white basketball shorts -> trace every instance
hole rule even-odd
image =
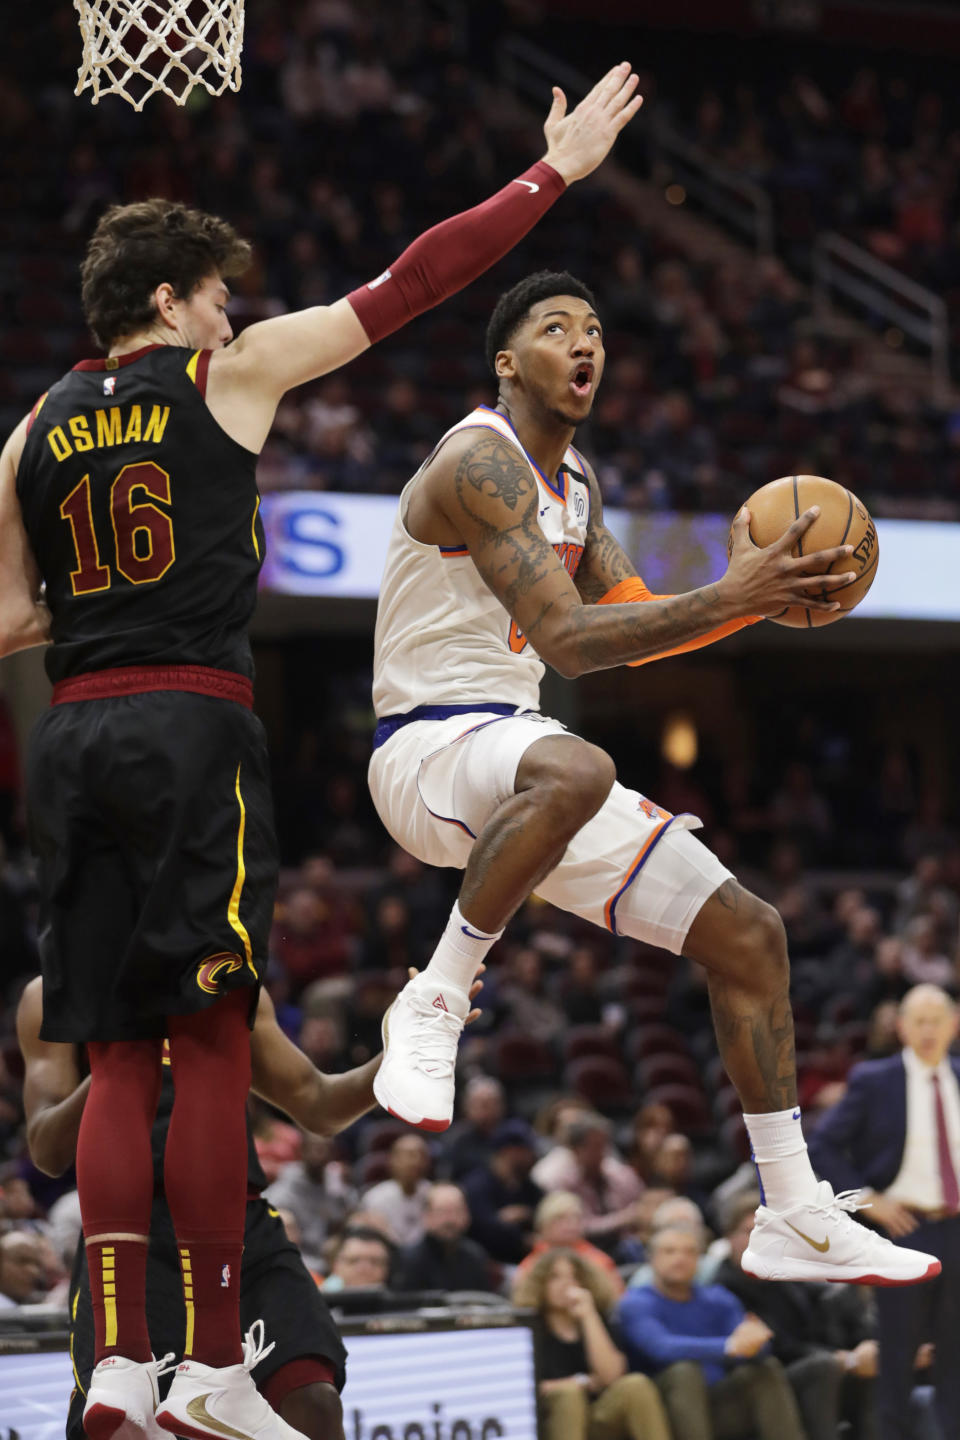
[[[555,869],[536,887],[539,897],[619,935],[626,935],[679,953],[698,909],[732,873],[690,832],[702,823],[695,815],[672,815],[637,792],[616,783],[598,813],[575,835]],[[476,713],[412,721],[400,727],[374,751],[369,768],[369,787],[381,820],[397,843],[427,864],[465,868],[474,840],[496,809],[515,792],[516,771],[526,750],[540,738],[568,733],[561,723],[533,712],[504,716]]]

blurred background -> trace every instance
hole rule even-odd
[[[80,316],[77,269],[87,235],[106,204],[164,194],[226,215],[255,243],[256,263],[234,287],[233,325],[332,300],[375,275],[426,226],[482,199],[539,155],[551,81],[575,100],[607,65],[628,56],[641,73],[645,107],[600,173],[574,189],[515,251],[472,287],[337,374],[286,397],[259,468],[272,550],[255,629],[258,707],[271,738],[283,867],[268,981],[285,1028],[324,1069],[353,1066],[378,1049],[380,1015],[407,972],[429,956],[457,887],[452,872],[428,871],[392,846],[367,798],[376,545],[396,495],[449,423],[495,393],[483,361],[483,329],[497,294],[534,268],[569,268],[595,290],[606,330],[607,370],[592,419],[576,443],[594,462],[617,529],[653,589],[701,584],[721,573],[728,518],[755,487],[786,472],[825,474],[855,490],[880,522],[882,604],[814,634],[761,625],[701,655],[544,686],[544,707],[611,751],[622,778],[668,808],[701,815],[707,844],[784,915],[792,947],[802,1103],[810,1117],[837,1097],[853,1060],[895,1050],[894,1005],[920,979],[958,991],[960,650],[960,249],[960,110],[954,6],[893,0],[695,0],[570,3],[346,3],[342,0],[249,0],[242,92],[214,101],[196,90],[184,110],[153,100],[140,116],[116,99],[93,108],[72,98],[80,41],[70,6],[32,8],[5,36],[0,62],[0,428],[6,434],[56,377],[92,350]],[[503,1114],[534,1122],[547,1149],[556,1098],[572,1094],[605,1114],[641,1185],[695,1195],[711,1220],[710,1196],[748,1154],[735,1099],[716,1058],[702,976],[686,963],[599,932],[532,900],[491,954],[481,1016],[461,1048],[462,1073],[501,1081]],[[26,732],[47,694],[38,657],[26,654],[0,665],[0,1217],[39,1224],[61,1189],[30,1169],[24,1150],[13,1012],[23,980],[36,970],[34,879],[24,840],[21,775]],[[336,1158],[358,1191],[389,1173],[383,1117],[362,1122],[337,1143]],[[262,1152],[297,1160],[301,1139],[258,1110]],[[652,1105],[680,1144],[651,1159],[638,1115]],[[435,1143],[434,1174],[456,1173],[449,1147]]]

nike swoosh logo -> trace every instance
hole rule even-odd
[[[188,1416],[197,1423],[205,1426],[217,1434],[225,1437],[229,1440],[255,1440],[249,1433],[235,1429],[214,1417],[208,1412],[206,1403],[212,1393],[197,1396],[190,1400],[185,1407]]]
[[[515,179],[514,183],[517,183],[525,186],[533,194],[538,193],[540,187],[539,184],[522,179]]]
[[[482,941],[488,939],[489,937],[472,931],[465,925],[461,925],[462,932],[471,938]]]
[[[792,1119],[796,1120],[800,1118],[801,1113],[799,1108],[792,1113]]]
[[[823,1242],[817,1242],[796,1227],[790,1222],[785,1222],[791,1230],[818,1252],[825,1253],[830,1249],[830,1242],[828,1236]]]

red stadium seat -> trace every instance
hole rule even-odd
[[[744,1122],[740,1114],[729,1116],[720,1127],[719,1135],[723,1147],[738,1163],[751,1158],[751,1146]]]
[[[565,1088],[584,1097],[591,1104],[601,1111],[626,1109],[635,1107],[637,1097],[625,1068],[619,1060],[612,1056],[602,1056],[590,1055],[571,1061],[564,1072],[564,1082]]]
[[[493,1065],[496,1075],[507,1085],[518,1082],[547,1079],[556,1076],[558,1067],[555,1053],[546,1043],[520,1033],[507,1031],[496,1037],[493,1042]]]
[[[700,1074],[693,1060],[681,1054],[668,1052],[649,1056],[641,1059],[636,1071],[636,1079],[640,1088],[645,1092],[664,1084],[674,1083],[689,1085],[699,1090],[702,1088]]]
[[[584,1024],[571,1027],[564,1037],[563,1046],[563,1058],[566,1063],[584,1056],[594,1055],[607,1056],[619,1054],[619,1042],[617,1036],[605,1026],[592,1024]]]
[[[649,1022],[631,1028],[624,1045],[625,1058],[631,1063],[635,1063],[641,1059],[658,1054],[669,1053],[687,1056],[689,1052],[685,1039],[669,1025],[657,1022]]]
[[[685,1084],[669,1083],[658,1086],[643,1096],[644,1104],[663,1104],[668,1106],[673,1113],[677,1129],[689,1135],[702,1135],[712,1130],[712,1120],[706,1098],[699,1088]]]

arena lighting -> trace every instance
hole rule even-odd
[[[662,758],[677,769],[684,770],[691,768],[696,762],[698,755],[698,732],[694,718],[687,710],[669,712],[662,727],[660,749]]]
[[[673,183],[666,188],[665,194],[665,198],[670,205],[675,206],[680,206],[684,204],[687,197],[685,188],[681,184]]]

